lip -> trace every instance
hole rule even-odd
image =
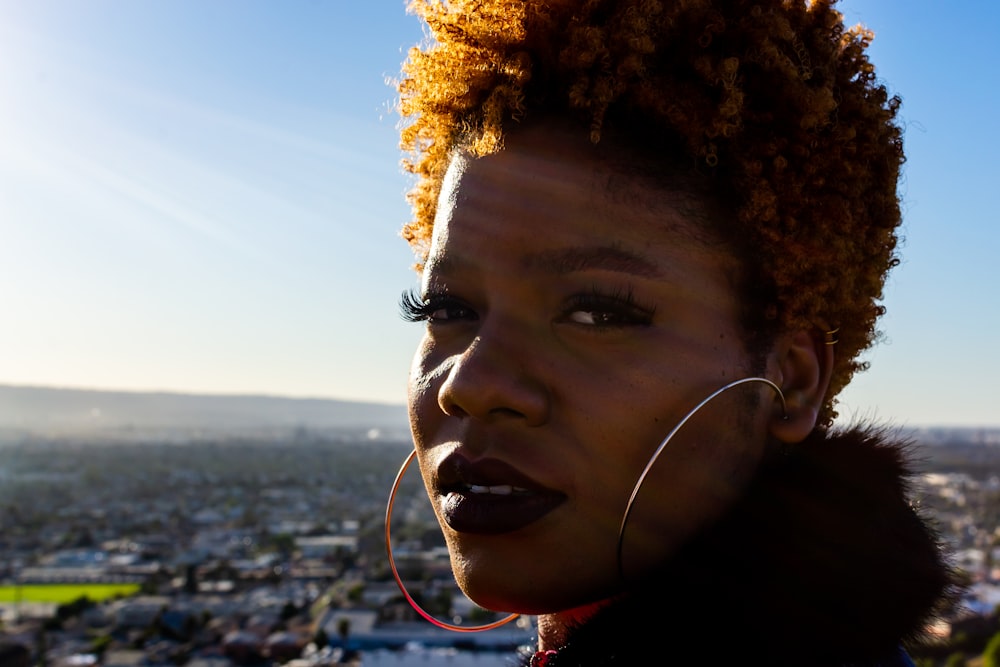
[[[452,454],[442,461],[438,469],[437,487],[441,513],[448,526],[457,532],[474,534],[493,535],[515,531],[539,520],[565,501],[567,497],[558,491],[545,487],[512,466],[497,459],[481,459],[473,462],[458,454]]]

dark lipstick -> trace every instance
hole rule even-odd
[[[442,515],[449,526],[459,532],[478,534],[500,534],[517,530],[530,524],[544,516],[565,501],[565,495],[541,485],[508,464],[495,459],[483,459],[474,462],[454,453],[443,461],[438,472],[438,493]]]

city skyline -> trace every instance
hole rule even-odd
[[[401,2],[230,2],[94,0],[88,3],[0,0],[0,304],[0,384],[213,394],[250,394],[403,403],[408,363],[421,329],[398,318],[399,293],[415,285],[414,256],[398,234],[408,217],[392,85],[408,48],[422,39],[421,26]],[[889,6],[855,0],[838,4],[848,24],[863,23],[876,33],[870,57],[892,93],[900,94],[908,160],[900,188],[904,213],[902,261],[885,286],[884,340],[864,356],[872,364],[840,396],[842,419],[867,418],[903,425],[1000,426],[992,379],[1000,375],[997,250],[1000,236],[992,211],[993,153],[1000,143],[992,113],[1000,107],[1000,50],[991,34],[1000,10],[962,2],[943,11],[929,0]]]

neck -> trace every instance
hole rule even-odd
[[[539,615],[537,619],[538,641],[537,651],[557,650],[564,646],[572,629],[583,624],[596,614],[599,610],[611,602],[611,600],[603,600],[567,610],[560,611],[555,613]]]

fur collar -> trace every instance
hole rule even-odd
[[[692,658],[700,664],[750,663],[776,665],[892,664],[901,644],[919,641],[923,628],[956,592],[955,578],[934,531],[909,501],[912,471],[909,443],[894,442],[879,429],[859,427],[839,432],[818,431],[764,468],[750,489],[745,502],[679,554],[655,580],[645,582],[573,631],[551,666],[640,664],[654,654],[658,660]]]

